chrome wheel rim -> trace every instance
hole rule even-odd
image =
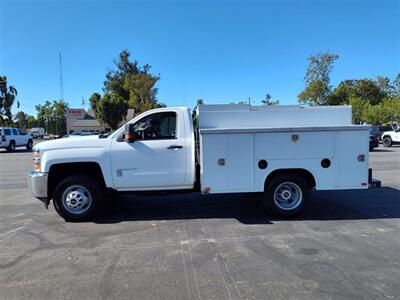
[[[291,210],[295,209],[301,204],[303,195],[301,188],[296,184],[292,182],[284,182],[279,185],[275,190],[274,195],[274,201],[275,203],[280,209],[285,210]]]
[[[69,212],[73,214],[81,214],[87,211],[90,207],[92,203],[92,198],[90,192],[86,188],[79,185],[74,185],[67,188],[64,192],[62,196],[62,203],[65,209]]]

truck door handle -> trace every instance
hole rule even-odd
[[[183,147],[184,146],[176,145],[170,145],[172,146],[168,146],[167,149],[173,149],[171,150],[178,149],[182,149]]]

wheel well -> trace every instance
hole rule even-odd
[[[278,169],[271,172],[267,177],[265,181],[265,186],[275,177],[279,175],[284,175],[282,174],[288,175],[297,176],[301,177],[306,180],[307,183],[310,188],[316,187],[316,182],[315,178],[311,172],[305,169],[297,168],[293,169]]]
[[[58,184],[64,179],[69,176],[78,175],[86,175],[91,177],[97,181],[104,189],[106,186],[102,172],[102,171],[98,163],[94,162],[81,162],[77,163],[66,163],[56,164],[51,166],[49,171],[48,194],[49,199],[53,198],[53,193]]]

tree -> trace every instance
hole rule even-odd
[[[118,59],[113,61],[117,69],[111,71],[106,74],[106,80],[104,81],[103,96],[98,93],[93,93],[89,100],[91,108],[93,109],[96,119],[102,124],[108,124],[111,128],[115,130],[120,122],[125,119],[128,108],[133,108],[136,114],[155,108],[166,107],[166,105],[157,101],[156,97],[158,90],[155,86],[160,77],[150,74],[151,65],[145,64],[142,68],[136,60],[130,61],[130,54],[127,50],[123,50],[119,55]]]
[[[37,121],[34,116],[28,115],[27,117],[26,124],[26,128],[32,128],[37,127]]]
[[[353,85],[351,87],[351,92],[350,90],[351,97],[358,97],[363,99],[367,101],[372,105],[374,105],[378,104],[382,102],[384,98],[388,96],[384,91],[382,91],[376,82],[370,79],[362,79],[358,80],[355,80]]]
[[[385,118],[385,111],[382,105],[367,105],[363,112],[362,113],[362,119],[367,123],[374,126],[382,123],[382,122]]]
[[[364,121],[363,116],[364,111],[371,105],[365,100],[361,98],[354,97],[349,99],[349,103],[352,107],[352,120],[354,124],[359,124],[363,122]]]
[[[111,71],[106,74],[106,79],[104,82],[104,93],[119,97],[128,102],[129,108],[135,108],[135,114],[164,105],[158,103],[156,97],[158,90],[155,86],[160,78],[159,76],[155,76],[150,73],[151,65],[145,64],[142,68],[136,60],[130,61],[130,52],[124,49],[119,55],[118,61],[113,61],[118,69]]]
[[[18,93],[15,87],[11,86],[7,87],[7,77],[5,76],[0,76],[0,124],[6,125],[8,124],[12,124],[12,116],[11,109],[13,105],[15,99]],[[19,108],[19,103],[18,106]]]
[[[395,95],[398,96],[400,96],[400,74],[399,72],[393,82],[393,86],[395,91]]]
[[[396,93],[396,90],[394,84],[391,83],[389,78],[387,77],[381,76],[377,76],[376,83],[376,84],[382,93],[385,94],[386,97],[394,97]]]
[[[68,108],[68,104],[65,102],[61,100],[62,101],[53,101],[52,109],[53,111],[52,115],[54,124],[55,126],[54,134],[59,135],[63,135],[67,133],[66,130],[66,113]]]
[[[42,105],[40,104],[35,107],[37,111],[37,126],[45,128],[45,131],[51,134],[62,135],[66,133],[66,114],[68,107],[68,103],[62,101],[52,101],[54,102],[47,101]]]
[[[118,129],[118,125],[121,121],[125,119],[128,109],[128,105],[126,101],[121,97],[116,95],[112,95],[107,93],[102,97],[104,98],[99,98],[99,95],[95,93],[91,96],[90,101],[92,107],[95,113],[96,119],[98,119],[101,124],[107,124],[114,130]]]
[[[351,96],[350,89],[351,91],[348,81],[343,81],[339,83],[339,84],[333,91],[327,100],[328,105],[340,105],[347,104],[349,103],[349,99]]]
[[[327,104],[327,99],[329,95],[330,89],[327,83],[321,80],[315,80],[311,82],[310,82],[306,87],[298,96],[299,102],[302,103],[307,103],[311,105],[323,105]]]
[[[26,129],[28,115],[21,111],[19,111],[15,116],[15,120],[17,124],[18,127],[24,130]]]
[[[261,100],[262,104],[265,105],[270,106],[275,105],[279,105],[279,100],[272,100],[272,96],[268,93],[267,93],[264,100]]]
[[[385,99],[381,104],[383,108],[384,113],[384,117],[382,121],[382,123],[390,123],[395,122],[400,123],[400,95],[391,99]]]
[[[98,93],[93,93],[89,99],[90,106],[92,109],[95,115],[95,118],[99,121],[101,125],[105,125],[104,124],[102,120],[103,119],[102,112],[101,107],[100,109],[101,95]]]
[[[328,53],[319,53],[309,57],[308,60],[308,65],[304,79],[305,84],[305,88],[298,96],[299,102],[303,103],[307,103],[313,105],[324,105],[328,104],[327,99],[330,94],[331,87],[330,86],[330,74],[333,69],[333,62],[339,58],[339,55]]]

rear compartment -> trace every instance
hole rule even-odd
[[[309,171],[315,179],[316,189],[320,190],[341,189],[360,189],[368,187],[368,150],[369,126],[351,125],[351,108],[343,107],[323,109],[290,107],[290,109],[270,109],[262,107],[258,110],[247,105],[248,112],[237,114],[237,107],[233,108],[232,115],[236,115],[235,128],[230,128],[229,106],[219,115],[220,106],[210,113],[211,109],[208,105],[204,112],[200,107],[199,116],[200,156],[200,178],[202,192],[213,193],[248,192],[263,192],[266,177],[276,170],[287,169],[303,169]],[[288,115],[296,117],[297,126],[283,127],[294,120],[287,121]],[[263,114],[267,117],[273,113],[274,125],[269,118],[262,118]],[[311,120],[316,126],[308,126]],[[247,126],[248,122],[252,123],[255,127]],[[324,116],[323,120],[319,121],[320,115]],[[256,112],[253,118],[252,111]]]

